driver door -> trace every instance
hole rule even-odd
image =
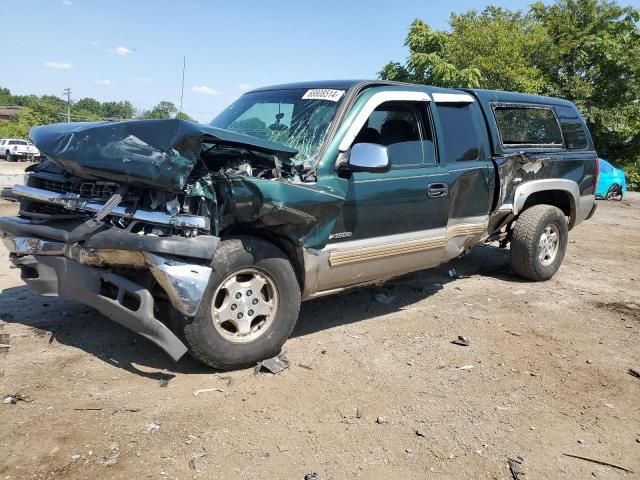
[[[385,92],[383,101],[373,95],[369,101],[375,104],[361,126],[351,146],[357,143],[376,143],[386,147],[390,163],[390,170],[381,173],[353,172],[348,178],[348,189],[341,216],[337,222],[326,249],[328,253],[330,274],[321,279],[320,289],[325,290],[349,283],[354,284],[386,278],[437,265],[441,261],[445,244],[449,202],[447,169],[440,167],[437,159],[429,101],[408,99],[402,94],[415,92]]]

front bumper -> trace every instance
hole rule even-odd
[[[11,254],[11,261],[21,269],[23,280],[38,294],[74,300],[94,308],[109,318],[131,329],[160,346],[176,361],[186,352],[186,347],[166,325],[154,316],[154,297],[149,289],[114,271],[112,267],[125,267],[129,269],[147,269],[154,280],[164,290],[175,309],[187,316],[196,315],[212,271],[209,265],[219,241],[217,237],[205,235],[191,238],[177,237],[160,237],[134,234],[113,227],[96,233],[79,242],[73,235],[78,223],[46,222],[16,217],[0,217],[0,236]]]
[[[154,300],[150,292],[141,286],[121,276],[100,269],[88,267],[62,256],[30,255],[22,257],[12,257],[15,264],[27,272],[25,281],[36,293],[49,296],[59,296],[63,298],[76,301],[96,309],[106,316],[157,344],[176,361],[187,352],[187,348],[170,329],[154,317]],[[108,290],[118,293],[106,295],[105,285],[112,287]]]

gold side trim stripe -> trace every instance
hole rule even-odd
[[[354,263],[411,253],[415,253],[436,248],[441,248],[445,246],[448,241],[455,237],[479,234],[483,233],[486,229],[486,225],[480,224],[461,224],[448,227],[446,235],[422,239],[418,239],[395,243],[358,248],[350,250],[329,252],[329,262],[330,266],[337,266]]]

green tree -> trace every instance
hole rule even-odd
[[[547,6],[540,2],[531,6],[531,16],[543,25],[548,35],[540,45],[539,68],[544,76],[547,94],[569,99],[576,103],[587,120],[596,146],[600,154],[616,162],[631,164],[640,162],[640,29],[638,25],[640,10],[629,7],[622,7],[613,2],[596,0],[560,0],[554,4]]]
[[[624,164],[630,173],[635,172],[634,179],[640,175],[640,11],[631,7],[623,7],[609,0],[556,0],[554,4],[534,3],[526,13],[491,7],[479,13],[473,10],[450,17],[450,31],[435,31],[420,19],[411,24],[404,44],[410,49],[406,63],[390,62],[379,72],[380,78],[450,87],[477,87],[557,96],[571,100],[579,107],[589,126],[598,152],[616,163]]]
[[[118,102],[106,102],[102,103],[101,108],[101,112],[103,117],[107,119],[129,119],[134,118],[135,114],[135,110],[132,104],[128,101],[120,101]]]
[[[178,111],[176,107],[172,102],[166,101],[161,101],[150,110],[145,111],[141,114],[139,118],[146,119],[168,119],[173,118]]]

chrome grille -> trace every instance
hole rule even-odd
[[[40,188],[51,192],[60,193],[71,193],[78,194],[83,198],[99,200],[107,200],[113,195],[118,192],[119,187],[116,183],[108,182],[81,182],[59,181],[43,178],[34,177],[30,185],[36,188]]]

